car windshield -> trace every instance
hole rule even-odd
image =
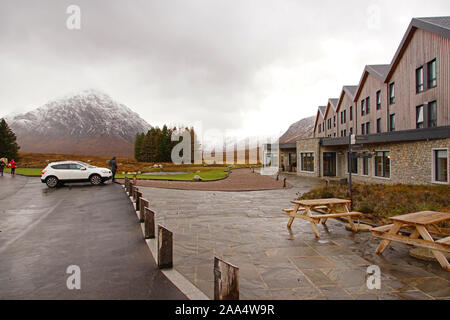
[[[80,161],[76,162],[88,168],[95,168],[95,166],[90,165],[86,163]]]

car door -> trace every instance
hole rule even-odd
[[[51,175],[55,175],[58,179],[59,180],[63,181],[71,179],[70,178],[70,169],[68,164],[59,164],[51,166],[53,170],[53,174]]]
[[[88,175],[87,171],[85,167],[77,163],[72,163],[68,166],[70,167],[69,174],[70,176],[70,180],[86,180],[88,179]]]

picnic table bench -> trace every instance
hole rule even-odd
[[[450,213],[429,211],[422,211],[420,212],[412,213],[388,218],[394,223],[383,226],[372,228],[371,231],[373,236],[382,240],[376,250],[376,254],[380,254],[390,245],[391,241],[395,241],[407,244],[430,249],[437,260],[444,270],[450,271],[450,265],[443,252],[450,252],[450,233],[448,229],[438,227],[437,224],[441,222],[450,220]],[[413,229],[409,237],[399,234],[400,229],[406,227]],[[435,241],[430,233],[438,234],[444,236],[442,239]]]
[[[349,207],[351,201],[346,199],[330,198],[326,199],[294,200],[290,202],[296,206],[293,208],[283,209],[283,212],[290,217],[287,227],[290,228],[295,218],[299,218],[304,219],[310,222],[316,238],[321,238],[317,229],[316,224],[320,222],[324,225],[329,218],[336,218],[345,217],[347,218],[351,228],[354,232],[358,231],[351,217],[360,216],[361,212],[350,212]],[[326,214],[314,214],[311,212],[319,209],[323,210]]]

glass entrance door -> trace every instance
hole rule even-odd
[[[334,152],[324,152],[323,155],[323,176],[332,176],[332,177],[336,176],[336,153]]]

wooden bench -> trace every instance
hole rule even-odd
[[[387,232],[392,228],[393,224],[387,224],[389,225],[385,225],[377,227],[372,228],[371,231],[373,233],[383,233]]]
[[[283,209],[283,210],[286,214],[293,213],[295,210],[295,208],[289,208],[287,209]],[[319,207],[315,207],[314,210],[317,209],[326,210],[329,208],[326,206],[317,206]],[[303,211],[306,209],[303,207],[298,207],[300,208],[296,211]]]
[[[376,250],[376,254],[381,254],[389,245],[393,241],[424,248],[430,249],[436,259],[445,270],[450,271],[450,265],[446,257],[443,252],[450,252],[450,235],[439,240],[434,240],[430,233],[431,230],[442,233],[443,229],[436,227],[435,229],[432,225],[437,225],[438,223],[450,220],[450,213],[429,211],[423,211],[392,217],[388,218],[395,223],[370,229],[375,238],[381,238],[382,240]],[[403,228],[413,228],[409,236],[402,235],[399,231]]]
[[[443,238],[434,242],[438,243],[450,246],[450,235],[449,237]]]

